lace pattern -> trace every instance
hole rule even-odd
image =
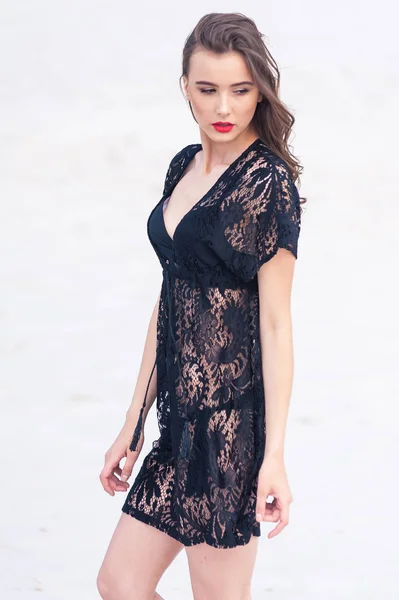
[[[247,543],[252,535],[260,535],[260,527],[255,518],[257,479],[265,448],[265,406],[259,326],[259,295],[256,275],[260,267],[274,256],[280,247],[288,249],[297,258],[300,217],[299,195],[286,165],[258,138],[231,164],[214,185],[183,218],[170,241],[170,259],[160,252],[156,232],[151,229],[152,217],[177,184],[195,153],[202,148],[199,144],[191,145],[178,152],[169,165],[162,197],[149,216],[148,234],[164,272],[157,324],[157,413],[160,435],[154,442],[128,494],[122,510],[166,532],[186,545],[204,542],[219,548],[228,548]]]

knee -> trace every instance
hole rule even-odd
[[[154,600],[158,598],[154,591],[148,592],[141,589],[139,585],[133,586],[131,581],[125,583],[119,580],[110,573],[103,570],[100,570],[96,580],[97,589],[102,600]]]
[[[107,574],[102,571],[100,571],[97,577],[97,582],[96,580],[97,589],[102,600],[116,600],[117,593],[116,586],[116,582],[112,580],[109,574]]]
[[[127,590],[123,583],[119,581],[109,573],[102,571],[101,570],[97,577],[97,589],[102,600],[135,600],[137,597],[133,594],[132,596],[131,589]]]

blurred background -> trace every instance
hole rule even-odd
[[[398,324],[397,314],[398,200],[396,179],[397,113],[399,87],[396,4],[382,0],[378,5],[338,0],[332,4],[305,0],[188,3],[174,0],[158,4],[80,0],[0,1],[0,170],[1,192],[0,247],[0,465],[3,473],[0,506],[0,596],[6,600],[61,600],[98,598],[95,579],[126,495],[107,496],[98,479],[105,453],[120,430],[134,387],[150,316],[161,284],[161,268],[146,235],[146,222],[151,209],[160,198],[167,166],[173,155],[186,144],[200,142],[199,131],[179,88],[182,47],[199,18],[209,12],[241,12],[254,19],[281,71],[281,98],[297,118],[290,147],[304,166],[299,193],[306,197],[292,299],[295,353],[295,378],[286,437],[286,465],[293,497],[289,526],[277,538],[267,540],[272,524],[263,524],[253,585],[253,600],[296,600],[397,599],[399,591],[398,576],[397,458],[398,454],[397,398]],[[158,590],[168,600],[192,598],[186,556],[182,551],[163,578]],[[158,433],[154,410],[147,421],[144,457]],[[138,460],[131,481],[142,463]]]

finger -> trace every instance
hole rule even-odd
[[[277,523],[280,519],[279,520],[279,515],[275,516],[265,516],[263,520],[264,522]]]
[[[126,459],[125,463],[121,472],[121,481],[126,482],[126,480],[130,477],[136,458],[134,453],[129,451]]]
[[[268,538],[276,537],[275,536],[277,535],[288,525],[289,521],[289,503],[288,503],[284,501],[282,504],[280,521],[276,527],[270,532],[269,531]]]
[[[256,517],[257,521],[261,522],[263,520],[265,512],[266,504],[266,500],[268,496],[268,494],[266,490],[258,490],[256,508]]]
[[[104,464],[103,471],[106,477],[107,477],[112,474],[115,470],[119,468],[119,463],[121,459],[117,456],[112,456],[106,455]]]
[[[118,468],[119,464],[119,459],[111,456],[106,452],[105,459],[105,463],[100,475],[100,480],[106,492],[113,496],[114,492],[110,485],[109,478],[113,472],[115,468]]]
[[[116,485],[115,481],[112,478],[112,476],[109,476],[108,481],[109,481],[109,485],[113,491],[115,491]]]
[[[272,502],[266,502],[266,505],[264,517],[263,521],[273,522],[277,522],[280,518],[280,510],[278,506],[277,505],[277,500],[275,497]]]
[[[106,492],[113,496],[114,494],[114,492],[109,482],[108,477],[105,470],[103,469],[100,474],[100,480],[103,487]]]
[[[109,479],[110,480],[110,484],[115,491],[126,491],[130,484],[127,482],[121,482],[115,475],[111,475]]]
[[[119,484],[122,484],[129,487],[130,484],[121,480],[122,470],[119,466],[114,469],[114,473],[115,473],[120,476],[118,478],[115,474],[115,476]]]
[[[282,519],[280,519],[280,521],[276,527],[268,534],[268,538],[270,539],[274,537],[280,533],[288,523],[289,522],[286,522]]]
[[[127,482],[122,482],[116,475],[112,474],[109,477],[109,481],[115,484],[115,485],[119,485],[120,484],[124,486],[129,486],[129,483]]]
[[[280,511],[279,509],[275,509],[275,510],[265,513],[264,518],[263,520],[269,522],[278,522],[280,519]]]

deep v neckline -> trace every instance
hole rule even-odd
[[[182,178],[186,169],[195,156],[202,148],[202,144],[194,144],[187,156],[186,160],[184,160],[176,181],[163,197],[161,203],[161,214],[163,226],[166,233],[172,244],[174,244],[176,239],[176,234],[186,218],[190,215],[199,204],[207,199],[214,191],[217,187],[225,178],[228,174],[249,151],[262,140],[258,137],[246,148],[242,152],[222,173],[215,182],[204,195],[197,200],[194,204],[182,217],[178,222],[173,232],[173,236],[168,232],[164,216],[164,204],[166,199],[170,200],[171,195],[173,191]]]

